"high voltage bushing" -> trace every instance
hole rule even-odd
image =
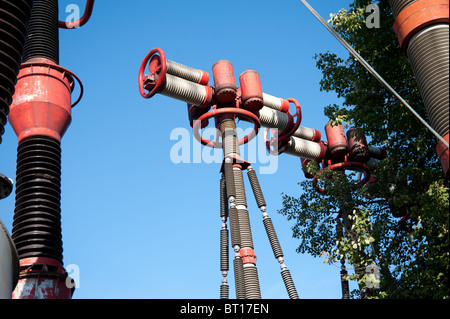
[[[142,63],[139,72],[139,91],[142,97],[151,99],[157,92],[188,103],[188,111],[189,121],[194,130],[194,136],[200,143],[209,147],[222,148],[224,153],[220,186],[220,212],[223,222],[221,233],[221,267],[224,277],[220,290],[221,298],[228,298],[228,288],[226,281],[227,266],[225,259],[227,248],[225,243],[228,233],[225,222],[229,218],[232,245],[235,253],[233,262],[236,292],[236,298],[261,298],[257,267],[246,197],[242,170],[249,169],[249,177],[258,205],[263,212],[264,224],[275,255],[281,265],[282,275],[290,298],[298,297],[291,277],[284,263],[282,251],[272,223],[265,210],[265,201],[254,171],[251,172],[250,164],[240,158],[239,145],[245,144],[257,135],[261,124],[272,129],[279,129],[287,143],[290,136],[307,143],[306,150],[296,148],[295,140],[290,143],[292,152],[312,158],[307,152],[314,153],[317,147],[319,151],[314,159],[320,161],[319,157],[323,155],[323,145],[319,144],[321,135],[318,130],[301,127],[301,110],[300,103],[294,99],[282,99],[263,93],[259,74],[252,70],[244,71],[240,76],[240,88],[236,84],[233,66],[228,60],[218,60],[213,67],[214,88],[208,85],[206,80],[202,82],[198,79],[205,78],[206,73],[166,59],[163,50],[156,48],[149,52]],[[207,126],[212,117],[223,141],[211,141],[204,139],[199,131]],[[238,140],[235,119],[242,119],[254,124],[253,132]],[[290,102],[296,105],[296,112],[293,116],[289,112]],[[148,63],[150,75],[143,75]]]
[[[449,15],[449,0],[389,0],[395,17],[394,30],[398,37],[401,48],[408,57],[427,111],[433,129],[448,142],[449,128]],[[437,150],[447,179],[449,179],[449,150],[443,143],[439,140]]]
[[[17,81],[17,76],[22,57],[26,34],[27,34],[27,27],[31,12],[32,4],[33,0],[4,0],[0,2],[0,144],[1,144],[5,126],[7,122],[7,117],[9,113],[9,108],[12,102],[12,97],[15,91],[15,85]]]
[[[61,23],[58,19],[58,0],[34,0],[28,35],[25,44],[23,63],[20,67],[15,93],[9,116],[9,120],[18,138],[16,201],[13,224],[12,237],[17,247],[22,271],[20,280],[12,297],[19,299],[38,299],[71,298],[74,288],[66,284],[69,278],[63,267],[63,255],[61,225],[61,140],[71,122],[72,108],[80,101],[83,94],[83,87],[78,77],[72,72],[58,65],[59,59],[59,34],[58,27]],[[71,96],[76,84],[76,80],[80,86],[80,96],[72,105]],[[92,12],[93,0],[87,0],[87,5]],[[83,24],[87,22],[86,15],[83,15]]]

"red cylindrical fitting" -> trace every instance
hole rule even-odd
[[[364,134],[359,134],[357,128],[351,128],[347,131],[348,147],[349,152],[351,158],[358,162],[365,163],[370,159],[369,148]]]
[[[257,261],[256,255],[254,250],[250,248],[244,248],[240,250],[240,254],[243,262],[243,264],[251,263],[256,265],[256,259]]]
[[[73,78],[68,74],[57,68],[57,65],[49,60],[44,60],[35,65],[26,65],[22,67],[19,73],[13,102],[9,116],[10,123],[19,139],[19,143],[24,139],[31,136],[39,135],[48,136],[60,142],[71,122],[71,93],[74,83]],[[44,61],[46,65],[42,64]]]
[[[450,180],[449,171],[449,148],[444,145],[440,140],[436,148],[437,155],[439,156],[444,172],[445,176],[447,180]],[[449,134],[447,133],[444,137],[444,138],[448,143],[449,141]]]
[[[419,0],[414,2],[413,2],[402,10],[398,15],[393,26],[394,30],[397,35],[400,45],[405,54],[407,54],[408,46],[409,41],[416,33],[428,26],[440,23],[449,23],[449,0]]]
[[[251,70],[245,70],[240,76],[240,82],[242,94],[242,101],[245,109],[250,110],[248,111],[254,112],[259,111],[264,105],[263,99],[263,95],[260,78],[259,74],[255,71]]]
[[[236,97],[237,85],[236,87],[235,77],[234,73],[233,66],[230,61],[224,60],[218,60],[213,66],[213,74],[215,86],[215,92],[216,98],[219,103],[226,104],[232,103]]]
[[[342,123],[336,126],[332,126],[332,121],[330,121],[325,125],[325,130],[328,142],[328,148],[331,154],[332,158],[341,158],[345,156],[348,152],[348,143]]]
[[[75,286],[62,265],[54,259],[41,257],[20,259],[20,278],[12,294],[12,299],[71,299],[75,289]]]
[[[188,115],[191,127],[193,127],[194,123],[194,121],[198,120],[199,117],[205,114],[210,110],[206,108],[202,108],[198,106],[191,104],[188,103],[187,106],[188,111]],[[201,124],[201,128],[203,128],[207,127],[209,122],[208,120],[204,120]]]

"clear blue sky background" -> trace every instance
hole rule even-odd
[[[61,65],[75,72],[83,81],[86,90],[84,99],[73,111],[73,122],[63,139],[62,186],[62,219],[65,265],[76,264],[80,269],[80,285],[73,298],[218,298],[222,276],[219,267],[219,174],[220,164],[173,164],[169,152],[176,142],[169,139],[174,128],[189,128],[185,103],[159,95],[150,100],[144,100],[138,93],[137,81],[138,69],[145,55],[154,47],[164,48],[168,59],[210,72],[214,62],[220,59],[232,61],[237,76],[247,68],[260,72],[264,92],[281,97],[298,99],[302,105],[303,115],[302,125],[322,130],[327,121],[323,114],[323,107],[339,101],[336,96],[319,91],[320,72],[315,68],[314,53],[332,51],[345,58],[349,55],[297,0],[270,1],[266,0],[190,1],[173,0],[155,1],[144,0],[122,1],[97,0],[91,21],[79,30],[60,30]],[[298,158],[282,155],[279,160],[276,174],[258,176],[290,270],[301,298],[342,298],[338,266],[326,266],[322,260],[295,253],[300,240],[292,238],[292,223],[275,212],[282,207],[281,193],[300,196],[298,183],[304,179]],[[262,218],[246,178],[248,201],[262,294],[262,298],[287,298],[278,263],[274,258],[262,222]],[[8,124],[1,149],[0,171],[15,180],[17,138]],[[310,0],[312,4],[323,17],[349,6],[350,0]],[[14,206],[14,194],[0,202],[0,217],[11,231]],[[65,19],[65,7],[72,2],[84,6],[85,0],[60,0],[60,19]],[[231,270],[229,277],[230,295],[234,298],[234,278]]]

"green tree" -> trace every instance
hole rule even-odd
[[[376,182],[369,186],[353,190],[352,175],[321,171],[315,163],[309,163],[307,171],[320,176],[319,183],[327,182],[327,194],[319,194],[310,179],[299,184],[303,190],[300,197],[283,194],[283,208],[278,212],[295,222],[292,235],[300,240],[298,253],[307,253],[315,257],[324,256],[327,263],[334,263],[343,258],[354,267],[354,274],[348,279],[358,281],[360,291],[353,292],[354,298],[361,295],[376,298],[448,298],[449,238],[448,228],[449,194],[448,183],[444,178],[440,164],[435,152],[436,141],[432,134],[361,65],[351,56],[344,60],[333,53],[328,52],[315,55],[317,66],[322,72],[321,90],[334,92],[345,102],[325,107],[324,112],[333,122],[358,127],[369,138],[370,144],[386,148],[388,155],[374,170]],[[380,10],[380,28],[366,28],[366,6],[374,2],[369,0],[353,0],[349,10],[342,10],[331,17],[331,23],[343,38],[347,41],[426,119],[426,113],[409,62],[400,49],[392,27],[394,21],[388,0],[375,1]],[[367,266],[374,264],[380,269],[379,289],[368,289],[372,277],[366,273]]]

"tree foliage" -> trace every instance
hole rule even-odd
[[[300,197],[283,194],[283,208],[278,212],[295,222],[292,235],[300,240],[298,253],[307,253],[315,257],[324,256],[327,263],[333,263],[345,258],[354,269],[354,273],[349,279],[358,281],[359,287],[364,296],[375,298],[448,298],[449,238],[448,228],[449,190],[435,151],[436,141],[432,134],[361,65],[351,56],[344,59],[330,52],[315,55],[317,66],[322,72],[321,90],[334,92],[345,101],[340,105],[335,104],[324,107],[324,114],[335,122],[360,128],[369,139],[371,145],[384,147],[389,155],[373,171],[377,178],[373,185],[354,190],[351,175],[333,172],[320,171],[316,163],[310,163],[307,168],[310,173],[320,176],[319,183],[327,183],[327,194],[319,194],[310,180],[299,183],[303,191]],[[368,0],[353,0],[349,10],[343,10],[331,16],[332,25],[415,109],[422,117],[428,119],[408,60],[400,49],[392,27],[394,21],[388,0],[376,1],[380,9],[380,28],[366,28],[366,6],[373,2]],[[373,278],[366,271],[368,265],[376,265],[380,270],[379,288],[367,290],[369,278]]]

